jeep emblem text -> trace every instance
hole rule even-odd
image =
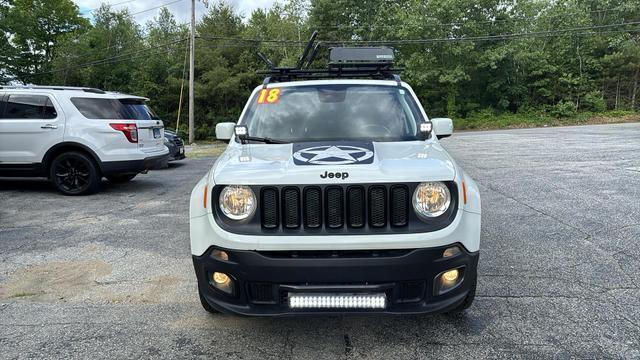
[[[320,177],[324,179],[325,178],[332,178],[345,179],[349,177],[349,174],[346,172],[334,172],[336,173],[325,171],[324,174],[321,174]]]

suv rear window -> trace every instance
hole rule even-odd
[[[108,120],[157,120],[159,119],[151,109],[143,100],[133,99],[115,99],[93,98],[71,98],[71,101],[74,105],[81,113],[85,117],[89,119]]]
[[[53,119],[57,117],[56,111],[49,97],[42,95],[20,95],[10,95],[0,105],[0,118],[9,119]],[[4,112],[2,112],[2,108],[4,108]]]

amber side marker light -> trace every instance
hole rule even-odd
[[[218,260],[227,261],[229,260],[229,256],[228,256],[227,252],[220,250],[216,249],[212,251],[212,256]]]
[[[207,201],[208,189],[208,185],[205,184],[204,189],[203,204],[204,208],[207,208]]]
[[[467,202],[467,198],[466,185],[463,179],[462,182],[463,198],[464,204],[468,203]]]
[[[459,247],[455,246],[451,247],[450,247],[444,250],[443,255],[442,257],[445,258],[452,257],[457,255],[460,254],[461,251]]]

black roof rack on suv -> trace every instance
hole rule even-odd
[[[314,31],[298,62],[296,67],[277,67],[261,52],[257,53],[258,57],[268,66],[268,70],[257,71],[266,76],[263,82],[264,86],[272,82],[277,82],[310,79],[353,78],[389,79],[400,82],[399,72],[403,69],[393,68],[394,52],[392,48],[386,47],[330,47],[329,52],[329,62],[326,69],[315,69],[309,68],[322,42],[314,43],[318,33]]]
[[[65,90],[82,91],[92,93],[103,94],[107,93],[103,90],[95,88],[81,87],[59,86],[51,86],[29,85],[4,85],[0,87],[0,89],[34,89],[57,90]]]

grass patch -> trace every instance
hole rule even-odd
[[[193,145],[187,146],[185,148],[185,153],[188,158],[192,158],[211,157],[219,156],[227,147],[227,143],[223,142],[215,141],[198,141],[198,143]]]
[[[519,114],[506,113],[504,114],[494,114],[484,111],[479,113],[473,114],[463,119],[454,119],[454,126],[456,130],[484,130],[499,129],[526,128],[550,126],[564,126],[594,124],[604,124],[634,122],[640,122],[640,113],[628,111],[610,111],[598,113],[590,112],[579,113],[570,117],[559,118],[543,113]]]
[[[18,292],[18,293],[11,295],[10,298],[17,298],[28,297],[38,295],[37,293],[29,292]]]

